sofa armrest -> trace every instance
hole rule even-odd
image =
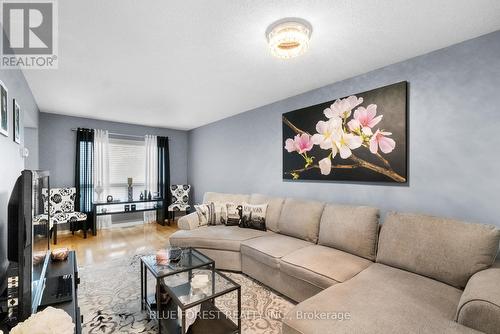
[[[457,322],[463,325],[489,334],[500,333],[500,266],[498,265],[479,272],[472,276],[468,282],[462,295],[458,306],[456,318]]]
[[[182,230],[191,230],[195,229],[199,227],[199,221],[198,214],[195,212],[188,214],[179,218],[177,224],[178,224],[178,228]]]

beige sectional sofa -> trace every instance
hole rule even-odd
[[[198,214],[192,213],[179,219],[179,230],[170,237],[170,245],[195,247],[214,259],[218,268],[242,272],[299,303],[283,320],[283,332],[287,334],[354,333],[479,333],[500,333],[500,266],[493,265],[499,247],[500,231],[492,226],[464,223],[452,220],[412,214],[389,213],[380,229],[378,209],[364,206],[347,206],[287,198],[269,197],[257,194],[248,195],[234,194],[206,193],[203,202],[268,203],[266,218],[268,232],[224,226],[199,227]]]

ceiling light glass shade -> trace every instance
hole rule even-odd
[[[311,25],[306,21],[299,19],[284,19],[274,23],[268,28],[266,33],[270,49],[272,55],[278,58],[285,59],[293,58],[303,54],[308,50],[310,38],[312,31]]]

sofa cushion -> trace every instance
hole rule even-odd
[[[279,260],[284,256],[302,248],[312,245],[312,244],[303,240],[279,234],[274,234],[252,239],[242,242],[241,249],[242,254],[250,257],[259,262],[267,265],[273,268],[279,268]]]
[[[353,278],[341,284],[336,284],[299,304],[284,317],[283,333],[287,334],[296,333],[384,333],[473,333],[474,331],[458,324],[452,320],[461,294],[461,290],[428,278],[401,270],[380,264],[373,264]],[[307,314],[321,314],[331,317],[319,321],[315,319],[304,319]],[[343,316],[345,320],[338,320]]]
[[[272,233],[250,229],[243,229],[236,226],[231,226],[217,225],[213,226],[202,227],[192,230],[180,230],[172,234],[169,239],[171,246],[202,248],[235,251],[240,251],[240,242]]]
[[[374,261],[376,257],[376,251],[379,227],[379,209],[363,206],[350,206],[329,204],[326,205],[321,218],[318,244],[336,248],[370,260]]]
[[[378,262],[433,278],[459,288],[464,288],[470,277],[475,273],[492,265],[497,254],[500,237],[500,231],[493,226],[467,223],[449,219],[413,214],[389,213],[386,218],[381,230],[377,259]]]
[[[318,238],[319,225],[321,216],[325,205],[324,203],[315,201],[310,201],[287,198],[284,202],[279,221],[278,226],[280,233],[298,238],[315,243],[317,242]]]
[[[327,247],[318,245],[313,245],[298,250],[283,257],[280,262],[280,270],[289,275],[324,289],[334,284],[348,280],[372,264],[374,262],[342,251]]]
[[[222,203],[234,203],[238,205],[240,205],[244,202],[248,202],[250,198],[250,196],[246,194],[232,194],[222,193],[210,192],[206,192],[203,199],[203,203],[217,202]]]
[[[272,197],[264,195],[258,194],[251,194],[249,204],[263,204],[268,203],[266,214],[266,227],[270,230],[274,232],[279,232],[278,225],[279,218],[281,213],[282,205],[283,207],[284,198],[278,197]]]

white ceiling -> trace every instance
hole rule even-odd
[[[222,0],[185,0],[179,1],[157,0],[65,0],[59,2],[59,70],[26,70],[25,75],[41,111],[46,112],[181,129],[190,129],[359,74],[500,29],[500,0],[329,0],[318,1]],[[264,34],[269,24],[284,17],[302,17],[314,26],[309,53],[297,58],[285,61],[273,58],[268,51]]]

